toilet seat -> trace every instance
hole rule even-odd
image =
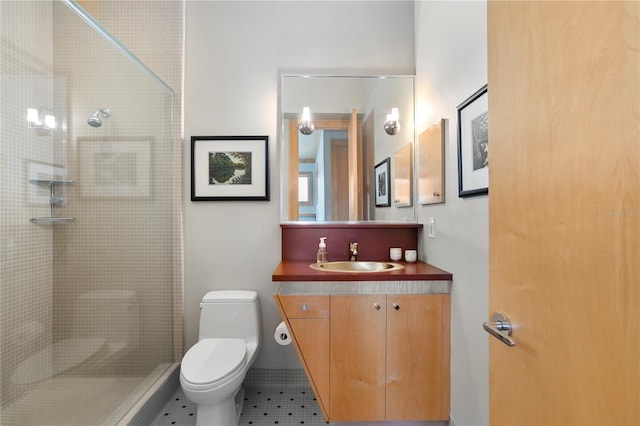
[[[246,363],[246,343],[243,339],[231,338],[209,338],[201,340],[188,350],[183,359],[181,366],[181,379],[183,385],[195,390],[202,390],[216,387],[225,382],[237,372],[241,371]]]

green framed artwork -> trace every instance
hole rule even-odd
[[[191,136],[191,201],[269,201],[268,136]]]

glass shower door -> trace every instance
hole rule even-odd
[[[115,424],[174,361],[173,293],[181,278],[174,271],[181,238],[174,214],[174,162],[177,147],[172,140],[172,118],[173,91],[97,24],[60,1],[42,2],[0,1],[0,33],[2,40],[0,62],[0,177],[0,363],[1,424]],[[63,221],[31,220],[53,217],[70,219]]]

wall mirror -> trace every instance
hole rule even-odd
[[[389,188],[390,206],[376,207],[375,165],[389,158],[391,176],[401,175],[410,180],[408,198],[413,198],[415,132],[414,117],[414,76],[324,76],[282,75],[280,88],[281,130],[280,162],[281,168],[281,222],[302,221],[331,222],[350,221],[415,222],[415,209],[412,202],[402,202],[396,197],[393,183]],[[397,151],[411,152],[409,163],[396,161]]]

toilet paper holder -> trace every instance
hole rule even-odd
[[[289,345],[292,341],[289,334],[290,334],[288,329],[286,325],[283,320],[276,328],[274,334],[274,340],[280,345]]]

